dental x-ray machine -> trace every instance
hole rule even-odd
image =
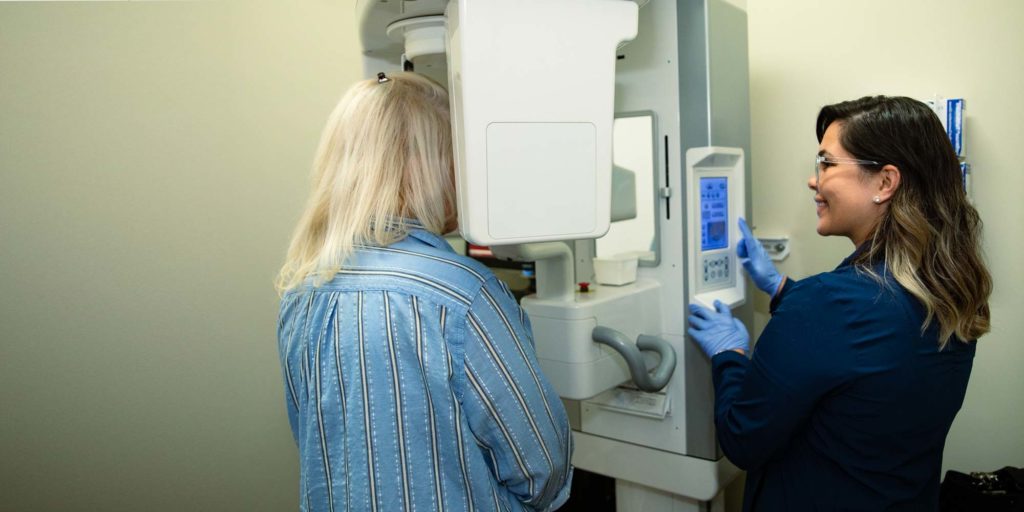
[[[615,478],[618,510],[703,510],[723,508],[722,489],[739,471],[720,455],[714,435],[713,398],[709,361],[686,336],[686,304],[725,302],[749,325],[745,282],[735,256],[738,217],[749,213],[749,116],[746,12],[737,0],[357,0],[365,76],[407,68],[432,77],[449,87],[457,166],[460,232],[471,243],[491,246],[500,256],[536,262],[537,292],[521,301],[532,322],[538,358],[547,377],[565,401],[575,440],[574,466]],[[635,281],[580,291],[575,284],[593,277],[591,258],[614,220],[638,217],[645,213],[652,236],[644,244]],[[613,155],[619,123],[628,119],[643,128],[637,150],[649,168],[620,169],[620,154]],[[626,206],[621,208],[620,189],[627,191]],[[630,191],[629,183],[650,183]]]

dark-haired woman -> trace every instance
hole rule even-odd
[[[990,278],[979,247],[981,220],[964,193],[957,158],[936,115],[925,105],[909,98],[878,96],[823,107],[815,128],[820,145],[809,187],[815,194],[818,234],[849,237],[856,250],[834,270],[797,281],[779,275],[745,224],[737,253],[757,287],[772,295],[770,320],[748,360],[748,333],[722,305],[715,312],[692,304],[689,333],[712,359],[716,397],[715,414],[718,437],[725,455],[748,472],[743,510],[937,510],[942,453],[947,432],[963,402],[978,338],[989,330]]]

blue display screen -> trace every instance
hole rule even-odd
[[[714,177],[712,178],[701,178],[699,183],[701,198],[700,202],[701,220],[701,250],[706,251],[725,248],[729,245],[728,236],[728,177]]]

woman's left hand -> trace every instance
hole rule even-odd
[[[713,311],[697,304],[690,304],[689,309],[691,313],[688,320],[690,326],[687,331],[694,340],[710,358],[727,350],[738,350],[745,354],[749,349],[749,335],[744,325],[737,319],[733,317],[728,306],[716,300],[714,304],[717,311]]]

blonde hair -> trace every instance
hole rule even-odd
[[[358,245],[387,246],[405,238],[412,227],[408,221],[415,221],[428,231],[442,233],[454,228],[456,221],[456,203],[448,95],[443,87],[426,77],[412,73],[394,72],[384,81],[373,79],[358,82],[348,89],[332,112],[322,134],[314,162],[311,195],[294,233],[285,260],[275,284],[280,293],[299,286],[311,276],[316,287],[330,280],[346,265]]]
[[[880,164],[861,168],[866,172],[877,172],[885,165],[893,165],[900,170],[900,183],[865,249],[852,263],[881,281],[871,267],[872,263],[885,260],[887,270],[898,283],[922,303],[926,311],[922,332],[934,321],[938,321],[940,350],[955,336],[963,342],[973,341],[990,330],[990,312],[988,300],[992,290],[992,280],[983,258],[981,247],[982,222],[976,209],[970,204],[964,189],[958,158],[937,116],[923,103],[909,98],[877,96],[826,106],[819,113],[817,128],[819,142],[831,122],[842,122],[841,145],[856,158],[875,161]]]

